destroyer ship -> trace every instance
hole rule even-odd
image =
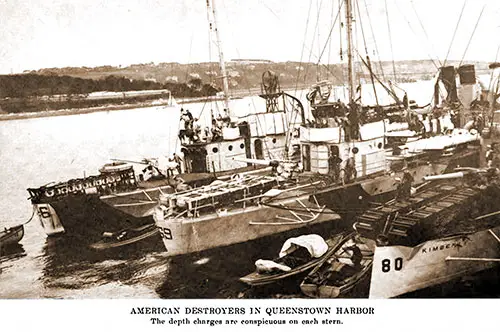
[[[170,158],[156,158],[132,163],[143,164],[145,174],[136,174],[131,163],[119,160],[103,166],[96,175],[28,189],[31,201],[45,231],[49,235],[64,233],[95,240],[104,234],[114,240],[120,239],[122,244],[154,235],[157,231],[153,225],[152,212],[161,194],[210,183],[217,178],[226,176],[239,172],[259,169],[253,164],[242,164],[233,158],[283,158],[290,143],[293,138],[289,135],[296,123],[301,123],[304,118],[304,110],[299,100],[295,97],[282,91],[279,84],[278,76],[271,71],[267,71],[262,75],[261,96],[265,101],[265,109],[239,116],[230,108],[228,80],[220,41],[217,34],[215,5],[207,1],[207,9],[211,16],[210,31],[216,33],[219,48],[219,61],[223,86],[224,106],[223,110],[211,111],[211,123],[207,130],[201,130],[188,110],[181,109],[179,137],[181,147],[179,155],[183,158],[175,155]]]
[[[402,186],[397,198],[383,205],[366,210],[355,222],[354,227],[360,235],[377,241],[373,262],[370,290],[370,297],[375,298],[394,297],[442,283],[496,266],[499,262],[500,240],[498,236],[500,229],[499,219],[500,213],[496,204],[500,192],[499,181],[499,170],[494,167],[486,169],[461,168],[452,173],[426,177],[425,180],[432,182],[431,186],[412,195]]]
[[[272,175],[255,176],[244,174],[232,180],[219,182],[182,192],[162,195],[154,217],[169,256],[186,254],[253,240],[270,235],[291,235],[307,228],[308,233],[313,233],[320,228],[335,228],[335,222],[346,208],[352,211],[361,211],[377,197],[385,197],[396,194],[397,177],[402,177],[404,169],[411,170],[420,183],[425,175],[440,174],[459,165],[474,165],[478,163],[480,147],[480,135],[466,130],[455,129],[444,135],[422,139],[414,133],[415,142],[402,146],[396,145],[406,153],[396,154],[394,149],[386,148],[387,128],[392,124],[386,119],[388,112],[404,113],[410,128],[420,127],[418,113],[410,108],[408,102],[400,102],[391,107],[363,106],[358,103],[354,81],[353,64],[353,54],[349,51],[348,61],[348,98],[347,105],[340,101],[330,101],[330,86],[319,82],[308,95],[313,121],[300,124],[297,140],[288,159],[268,161],[245,159],[239,161],[271,166],[275,169]],[[352,40],[350,24],[352,20],[351,1],[346,1],[347,42],[349,50]],[[387,158],[388,151],[395,156]],[[341,196],[339,205],[334,201]]]
[[[343,213],[342,209],[356,210],[370,203],[371,198],[393,192],[395,187],[394,177],[401,173],[401,168],[410,167],[420,176],[441,173],[458,165],[474,165],[476,148],[479,142],[478,136],[462,131],[454,131],[439,148],[414,150],[402,148],[403,155],[386,156],[394,153],[393,143],[387,144],[388,139],[419,140],[422,133],[414,128],[419,116],[418,111],[396,97],[396,104],[391,106],[362,106],[356,101],[351,51],[348,59],[350,71],[349,98],[346,106],[343,102],[330,100],[329,84],[319,84],[312,89],[309,99],[314,122],[305,122],[304,108],[298,99],[280,91],[276,76],[268,73],[263,76],[263,97],[266,101],[266,111],[249,115],[235,122],[230,116],[214,116],[216,127],[222,122],[217,139],[194,139],[194,135],[183,141],[181,149],[184,155],[183,166],[185,173],[180,176],[150,181],[139,181],[131,165],[120,163],[108,164],[98,176],[72,180],[52,185],[28,189],[31,200],[48,235],[64,232],[81,236],[92,242],[101,239],[103,234],[111,240],[98,248],[127,244],[154,235],[157,231],[153,225],[153,211],[162,195],[181,190],[180,195],[188,189],[183,182],[195,188],[209,183],[218,177],[256,168],[256,164],[275,165],[277,169],[283,169],[283,161],[294,169],[295,176],[293,180],[299,186],[320,181],[313,189],[325,189],[313,196],[310,188],[301,192],[299,201],[314,211],[327,207],[331,211],[324,214],[334,218]],[[400,136],[394,131],[388,135],[392,128],[406,122],[414,137]],[[331,202],[334,195],[348,198],[341,207]],[[396,115],[397,120],[392,122],[386,118],[388,114]],[[436,116],[435,121],[440,124],[445,116]],[[154,163],[147,168],[158,170],[158,164]],[[255,173],[265,176],[264,169]],[[434,132],[439,132],[437,124]]]

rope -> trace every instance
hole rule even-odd
[[[25,225],[31,222],[35,214],[35,208],[33,205],[32,213],[31,217],[26,221],[20,224],[13,226],[11,227],[16,227],[18,226]]]
[[[485,6],[484,4],[480,13],[474,28],[467,45],[462,57],[461,62],[460,60],[459,66],[461,65],[463,61],[467,51],[471,43],[473,37],[478,26],[480,20],[485,8]]]
[[[456,25],[455,30],[446,55],[445,59],[443,63],[443,66],[445,66],[454,40],[456,35],[457,30],[463,14],[466,4],[467,0],[464,0],[464,3],[460,14]]]

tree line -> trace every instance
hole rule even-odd
[[[100,79],[87,79],[64,75],[65,76],[53,75],[43,75],[28,73],[30,74],[0,75],[0,98],[24,98],[51,95],[63,95],[86,94],[99,91],[112,91],[116,92],[127,91],[169,89],[174,97],[198,97],[214,95],[219,91],[210,84],[203,84],[198,78],[185,83],[173,83],[175,82],[162,83],[146,80],[133,80],[120,76],[110,75]]]

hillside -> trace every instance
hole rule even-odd
[[[45,75],[64,75],[99,80],[111,75],[137,80],[143,80],[161,83],[190,83],[194,82],[213,83],[220,88],[220,71],[217,63],[201,63],[191,64],[169,63],[149,64],[136,64],[125,67],[102,66],[94,68],[84,67],[49,68],[28,72],[31,73]],[[262,73],[268,70],[272,70],[280,76],[280,83],[282,87],[291,87],[297,85],[308,85],[323,79],[328,79],[338,84],[344,83],[343,67],[339,65],[320,66],[310,63],[288,62],[274,62],[263,60],[233,60],[226,63],[228,75],[230,79],[230,89],[235,90],[255,89],[260,87]],[[396,81],[411,81],[421,79],[431,79],[438,70],[431,60],[416,60],[414,61],[401,61],[395,62],[396,76]],[[377,75],[382,79],[389,79],[394,80],[392,62],[373,63],[372,67]],[[488,62],[474,62],[477,73],[484,73],[488,71]],[[369,78],[369,71],[362,65],[357,63],[358,76]],[[447,65],[458,65],[460,61],[448,61]]]

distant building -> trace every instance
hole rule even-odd
[[[267,64],[272,63],[272,61],[263,59],[232,59],[228,62],[231,64]]]

